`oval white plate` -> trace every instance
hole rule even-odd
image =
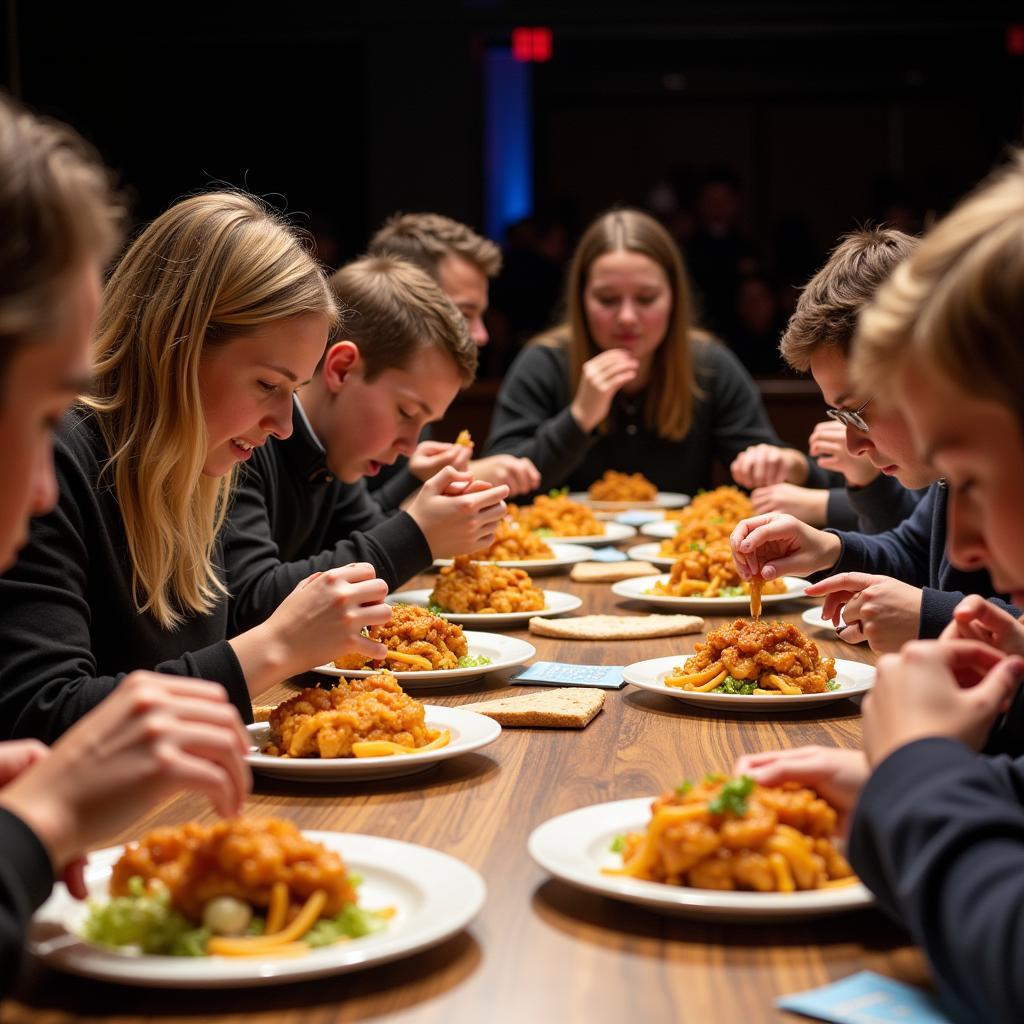
[[[841,613],[840,618],[840,625],[837,630],[831,620],[823,618],[821,605],[805,610],[800,617],[807,626],[825,633],[832,639],[850,643],[839,635],[839,630],[846,629],[846,624]]]
[[[673,520],[663,519],[656,522],[645,524],[640,527],[640,532],[642,535],[661,539],[670,539],[674,537],[678,531],[679,525],[679,520]]]
[[[584,504],[596,509],[611,511],[624,511],[632,509],[681,508],[690,503],[690,496],[679,492],[663,492],[659,491],[655,500],[651,501],[605,501],[591,499],[587,492],[572,492],[568,495],[571,500]]]
[[[449,685],[454,686],[501,669],[521,665],[535,656],[536,650],[532,644],[524,640],[499,634],[470,631],[464,631],[471,657],[485,656],[491,659],[491,664],[446,670],[423,670],[403,671],[395,674],[403,689],[411,690],[429,683],[432,687]],[[314,671],[334,677],[358,678],[374,674],[381,669],[341,670],[330,663],[316,667]]]
[[[583,602],[578,596],[565,592],[544,590],[545,608],[541,610],[491,614],[446,612],[440,613],[447,619],[461,625],[498,628],[519,625],[525,627],[531,617],[542,615],[549,617],[564,614],[580,607]],[[428,608],[431,589],[416,589],[389,594],[385,601],[390,604],[409,603]]]
[[[837,659],[835,663],[840,689],[822,693],[774,696],[721,694],[687,691],[679,687],[667,685],[664,680],[676,665],[682,665],[690,655],[685,654],[646,660],[628,665],[623,671],[624,680],[642,689],[665,695],[685,702],[708,707],[729,708],[734,711],[767,712],[832,702],[863,694],[872,687],[875,676],[875,667],[863,663]]]
[[[625,832],[643,831],[650,820],[653,796],[593,805],[548,820],[533,831],[528,842],[529,853],[540,866],[559,879],[589,891],[665,913],[702,919],[786,921],[796,917],[819,916],[864,908],[873,905],[873,897],[861,883],[855,883],[845,887],[787,893],[705,890],[601,874],[601,868],[621,867],[621,856],[609,852],[613,838]]]
[[[690,597],[680,597],[645,593],[658,582],[668,582],[669,574],[639,577],[618,582],[612,585],[612,592],[621,597],[661,607],[671,607],[678,611],[705,612],[712,614],[727,614],[734,612],[749,614],[749,596],[708,598],[697,595]],[[807,581],[796,577],[784,577],[788,591],[778,594],[762,594],[762,605],[766,607],[800,597],[808,585]]]
[[[534,575],[558,572],[578,562],[590,559],[590,552],[581,544],[556,543],[549,544],[554,554],[553,559],[520,560],[500,560],[494,563],[502,567],[523,569]],[[452,564],[453,559],[436,559],[432,565],[437,568]]]
[[[554,539],[563,544],[579,544],[600,546],[606,544],[612,544],[635,537],[637,532],[634,527],[612,521],[605,522],[605,533],[601,534],[577,536],[559,536],[552,538],[544,537],[545,540]]]
[[[648,562],[659,568],[670,569],[677,559],[673,557],[667,557],[660,554],[660,542],[650,543],[650,542],[632,546],[626,550],[630,559]]]
[[[484,747],[497,739],[501,731],[500,725],[486,716],[456,708],[424,705],[426,725],[434,729],[449,729],[452,738],[446,746],[431,751],[366,758],[344,757],[326,759],[314,758],[284,758],[266,755],[259,751],[270,739],[270,726],[266,723],[256,723],[246,727],[254,745],[245,759],[254,770],[264,775],[286,779],[317,781],[359,781],[390,778],[422,771],[441,761]]]
[[[249,987],[295,981],[348,972],[403,957],[436,944],[463,929],[481,909],[487,892],[480,875],[455,858],[422,846],[373,836],[304,830],[304,835],[340,853],[350,871],[363,875],[359,903],[370,908],[394,906],[397,913],[383,932],[319,949],[301,957],[181,957],[130,955],[85,942],[76,937],[87,913],[87,906],[71,898],[61,883],[32,920],[28,950],[49,966],[87,977],[125,984],[170,988]],[[111,869],[122,853],[123,846],[90,854],[85,877],[92,898],[106,901]]]

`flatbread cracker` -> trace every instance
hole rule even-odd
[[[271,712],[275,709],[276,705],[252,705],[254,723],[268,722]]]
[[[672,636],[703,631],[705,621],[697,616],[652,614],[644,616],[590,615],[553,619],[534,617],[529,620],[529,631],[542,636],[571,639],[604,640],[628,640]]]
[[[649,562],[643,561],[622,561],[611,563],[585,562],[578,563],[573,566],[570,573],[571,579],[580,582],[616,582],[627,579],[658,574],[659,570]]]
[[[469,704],[459,705],[460,710],[474,711],[491,718],[506,727],[584,728],[602,709],[605,699],[604,691],[593,688],[566,687],[540,692]]]

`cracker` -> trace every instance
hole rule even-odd
[[[596,640],[628,640],[672,636],[703,631],[705,621],[698,616],[650,614],[645,616],[589,615],[555,619],[536,617],[529,619],[529,632],[548,637]]]
[[[601,689],[570,687],[557,689],[475,703],[460,705],[458,709],[477,712],[493,719],[505,727],[584,728],[602,709],[606,695]]]
[[[268,721],[270,716],[276,705],[254,705],[252,707],[254,722],[259,723]]]
[[[658,574],[659,570],[649,562],[643,561],[622,561],[611,563],[583,562],[575,564],[572,568],[570,573],[571,579],[580,582],[615,582],[632,578]]]

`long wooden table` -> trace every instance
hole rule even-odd
[[[729,768],[743,752],[814,743],[856,748],[861,738],[859,708],[849,699],[814,710],[744,715],[705,711],[630,687],[608,693],[604,711],[583,731],[507,729],[492,746],[403,780],[341,785],[291,784],[257,778],[248,811],[289,817],[304,827],[360,832],[412,841],[453,854],[479,871],[488,885],[487,905],[466,931],[430,951],[387,965],[321,981],[233,991],[157,991],[100,984],[30,966],[16,995],[0,1008],[1,1024],[46,1024],[83,1019],[98,1021],[259,1021],[304,1024],[367,1020],[423,1024],[589,1022],[678,1022],[714,1024],[802,1019],[775,1010],[775,997],[834,981],[865,967],[916,984],[929,983],[924,960],[901,931],[875,910],[785,925],[713,924],[668,917],[577,890],[550,878],[529,859],[525,844],[532,829],[554,815],[597,802],[654,794],[684,778]],[[638,660],[692,651],[695,637],[607,643],[553,641],[518,632],[536,645],[539,659],[624,665]],[[529,690],[508,687],[506,671],[459,688],[416,693],[433,703],[454,705]],[[600,584],[575,584],[566,576],[543,577],[543,586],[581,594],[585,612],[640,611]],[[187,795],[160,808],[118,841],[129,840],[153,825],[213,819],[205,802]],[[819,640],[824,652],[851,660],[874,661],[866,647]],[[803,606],[790,604],[781,618],[796,622]],[[282,686],[260,699],[273,704],[290,691]],[[430,586],[427,575],[409,586]]]

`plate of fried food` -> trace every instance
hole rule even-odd
[[[837,812],[813,790],[789,783],[776,787],[761,786],[748,776],[709,775],[699,782],[684,781],[655,798],[645,797],[591,805],[548,820],[532,832],[528,846],[531,857],[554,877],[585,890],[668,914],[726,921],[780,921],[851,911],[873,905],[873,897],[852,872],[837,838]]]
[[[461,709],[425,705],[405,693],[394,674],[384,671],[363,678],[343,679],[332,689],[308,687],[271,710],[267,721],[247,726],[253,745],[247,761],[254,770],[273,777],[319,781],[339,781],[380,779],[415,773],[443,761],[488,745],[500,736],[500,726],[489,718]]]
[[[730,560],[728,564],[731,574],[711,575],[711,579],[690,576],[679,559],[670,574],[650,575],[617,582],[610,588],[618,596],[660,607],[667,607],[698,613],[725,614],[744,611],[750,605],[750,584],[738,578]],[[784,577],[780,579],[762,582],[762,603],[767,606],[801,597],[808,586],[807,581],[796,577]]]
[[[590,559],[590,553],[583,544],[549,543],[532,531],[524,529],[507,516],[498,524],[495,539],[489,547],[469,555],[470,560],[493,563],[503,568],[524,569],[536,574],[552,573],[564,570],[576,563]],[[440,558],[433,562],[435,568],[451,565],[454,559]]]
[[[194,823],[155,829],[129,845],[91,853],[84,873],[90,901],[78,902],[61,883],[32,919],[28,949],[49,967],[110,982],[167,988],[247,987],[298,981],[357,970],[408,955],[438,943],[463,929],[481,909],[486,893],[484,883],[473,870],[452,857],[426,847],[365,835],[299,830],[290,820],[242,817],[207,825]]]
[[[404,689],[409,689],[428,684],[434,687],[459,684],[497,670],[524,664],[537,654],[533,645],[523,640],[498,634],[464,631],[458,624],[415,604],[393,605],[390,622],[366,628],[363,634],[389,648],[383,662],[375,662],[360,654],[340,655],[332,664],[320,665],[314,670],[323,674],[351,679],[370,676],[385,668],[397,674]]]
[[[586,492],[572,492],[568,496],[572,501],[587,504],[592,508],[607,511],[623,511],[628,509],[669,508],[681,508],[689,502],[689,496],[681,493],[659,491],[655,485],[639,473],[626,473],[608,469],[599,480],[592,483]]]
[[[830,702],[861,695],[872,687],[876,669],[864,663],[823,657],[815,643],[791,624],[761,619],[739,619],[711,630],[702,641],[696,642],[694,653],[650,659],[628,665],[622,673],[626,681],[642,689],[698,705],[746,711],[767,712]]]
[[[637,534],[633,527],[616,522],[606,522],[598,519],[591,508],[573,500],[562,490],[539,496],[529,505],[521,506],[509,505],[511,519],[521,527],[544,539],[556,539],[567,543],[588,544],[607,544],[629,539]]]

